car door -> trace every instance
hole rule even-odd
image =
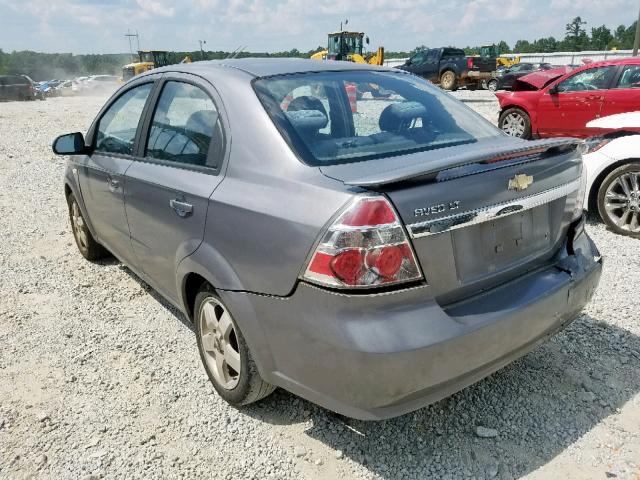
[[[124,207],[124,174],[133,161],[137,135],[150,94],[154,85],[153,80],[147,80],[134,86],[119,94],[102,112],[92,130],[92,138],[93,152],[82,160],[79,165],[81,194],[88,216],[97,236],[98,241],[125,263],[132,264],[132,251]]]
[[[583,137],[589,135],[589,131],[586,127],[586,123],[599,117],[604,103],[605,95],[616,70],[616,66],[601,66],[580,71],[558,83],[555,88],[547,88],[540,98],[537,111],[538,121],[538,133],[542,136],[570,136]]]
[[[640,64],[628,65],[622,66],[612,88],[607,91],[605,95],[605,99],[601,115],[602,117],[621,113],[636,111],[640,110]]]
[[[212,86],[198,77],[185,74],[165,74],[155,99],[153,109],[149,109],[144,129],[145,141],[140,144],[137,158],[126,172],[125,204],[133,248],[138,266],[146,275],[153,286],[170,298],[178,299],[175,273],[178,263],[197,249],[203,238],[209,197],[223,178],[219,175],[225,150],[225,143],[217,96]]]
[[[426,56],[426,51],[420,51],[411,57],[405,67],[406,70],[419,75],[421,70],[423,66],[424,60]]]

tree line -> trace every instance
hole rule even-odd
[[[10,53],[4,52],[0,48],[0,74],[25,74],[38,81],[56,78],[64,79],[93,74],[105,74],[120,75],[123,65],[132,61],[130,54],[96,54],[76,55],[69,53],[54,54],[29,51],[14,51]],[[620,25],[613,31],[604,25],[593,27],[587,32],[586,23],[578,16],[566,25],[565,36],[562,40],[549,37],[532,40],[518,40],[512,49],[504,40],[496,44],[501,53],[522,53],[593,50],[632,49],[634,41],[636,22],[628,26]],[[276,52],[238,52],[236,58],[255,57],[283,57],[306,58],[326,47],[319,46],[315,49],[304,52],[294,48],[288,51]],[[170,52],[170,60],[177,63],[188,55],[194,61],[204,59],[208,60],[223,59],[233,54],[233,52],[217,51]],[[386,58],[404,58],[426,47],[422,45],[411,51],[388,51],[384,54]],[[468,55],[479,53],[479,46],[463,48]]]
[[[605,25],[593,27],[588,32],[586,27],[587,23],[580,17],[575,17],[572,21],[566,24],[564,39],[557,39],[553,36],[536,39],[532,41],[524,40],[517,40],[512,50],[504,40],[496,44],[501,53],[534,53],[573,52],[589,50],[633,49],[637,21],[628,26],[620,25],[612,31]],[[468,54],[478,54],[479,46],[473,47],[467,46],[464,51]]]

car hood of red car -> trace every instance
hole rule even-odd
[[[540,70],[521,77],[514,82],[513,89],[514,91],[521,90],[533,90],[531,89],[539,90],[554,80],[570,72],[572,68],[568,66],[564,66],[547,70]]]

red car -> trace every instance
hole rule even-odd
[[[508,134],[527,139],[536,137],[540,138],[562,136],[583,137],[594,136],[594,131],[585,127],[588,122],[597,118],[625,112],[640,110],[640,57],[632,57],[591,63],[570,71],[568,67],[536,72],[522,77],[515,82],[513,92],[495,92],[500,104],[499,127]],[[605,129],[597,133],[606,133]]]

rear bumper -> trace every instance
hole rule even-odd
[[[559,261],[558,265],[535,272],[451,307],[441,308],[430,295],[428,286],[374,295],[343,295],[301,283],[293,295],[285,299],[237,292],[225,292],[224,296],[234,310],[265,379],[326,408],[359,419],[383,419],[403,414],[439,400],[481,379],[526,353],[574,319],[591,297],[599,281],[602,266],[597,250],[585,233],[574,242],[577,254]]]

